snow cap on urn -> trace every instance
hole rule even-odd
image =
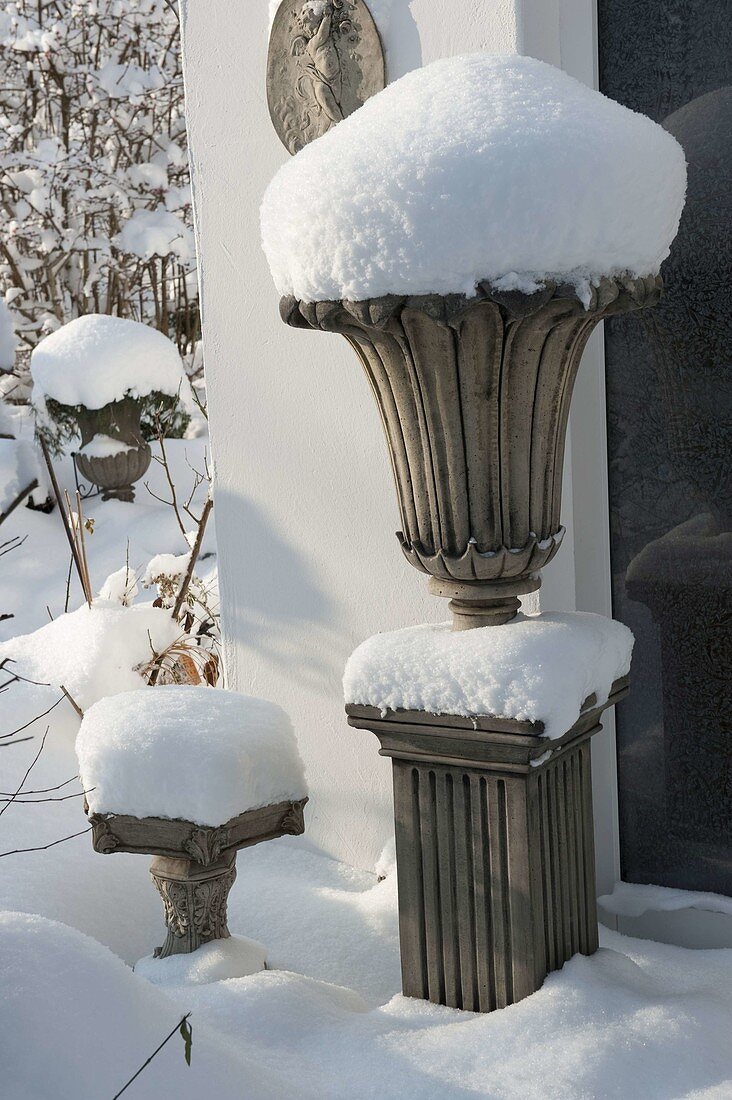
[[[322,137],[304,148],[276,174],[265,195],[261,211],[262,241],[279,292],[305,301],[360,300],[387,295],[474,294],[477,283],[487,281],[501,289],[531,292],[549,278],[573,285],[584,300],[602,276],[657,274],[677,230],[684,199],[686,176],[684,154],[676,140],[648,117],[625,108],[550,65],[528,57],[478,54],[439,60],[394,82]]]

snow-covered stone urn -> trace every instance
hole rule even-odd
[[[304,832],[303,810],[307,799],[303,770],[289,719],[279,707],[266,701],[210,687],[163,686],[106,697],[87,709],[75,744],[95,851],[102,853],[134,852],[152,854],[151,875],[163,902],[167,934],[164,943],[154,951],[154,960],[192,952],[215,940],[229,939],[226,901],[236,876],[236,851],[270,839]],[[238,939],[226,958],[238,971],[220,976],[242,976],[241,962],[252,960],[251,941]],[[149,977],[151,960],[144,960]]]
[[[188,420],[192,406],[191,388],[175,345],[160,332],[135,321],[104,315],[89,315],[73,320],[45,338],[35,348],[31,358],[33,384],[32,402],[37,414],[38,430],[58,450],[68,439],[80,440],[74,458],[80,477],[102,489],[103,499],[134,500],[134,484],[143,477],[151,462],[151,449],[147,439],[156,429],[156,420],[164,433],[179,432]]]
[[[151,448],[143,437],[141,427],[141,402],[137,399],[128,397],[94,410],[78,407],[76,418],[81,444],[80,448],[73,456],[81,478],[101,488],[103,500],[118,499],[130,502],[134,500],[134,484],[144,476],[151,462]]]
[[[684,161],[679,145],[650,120],[627,110],[549,66],[529,58],[477,56],[439,61],[396,82],[283,167],[270,185],[262,207],[263,240],[288,325],[342,333],[357,352],[376,399],[389,446],[401,517],[399,540],[409,562],[430,576],[430,591],[450,598],[456,628],[504,623],[517,614],[520,596],[540,587],[540,571],[556,554],[563,535],[560,512],[564,446],[573,385],[587,339],[603,316],[656,303],[662,290],[658,271],[678,223],[684,192]]]
[[[383,755],[392,756],[402,975],[404,994],[470,1010],[491,1011],[526,997],[577,951],[590,955],[597,947],[590,737],[599,730],[602,711],[627,693],[633,635],[624,625],[594,614],[517,616],[520,596],[540,587],[539,573],[560,547],[562,466],[573,383],[591,330],[608,314],[655,304],[662,290],[659,270],[678,225],[685,189],[685,157],[676,141],[653,123],[532,58],[477,55],[440,61],[398,80],[285,165],[271,183],[261,209],[263,240],[288,325],[342,333],[356,351],[376,398],[388,442],[401,514],[400,542],[409,562],[430,575],[430,591],[450,598],[454,624],[415,626],[369,638],[354,652],[345,670],[344,691],[349,724],[377,734]]]

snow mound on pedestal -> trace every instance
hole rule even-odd
[[[177,348],[164,334],[142,323],[113,316],[91,314],[71,321],[40,341],[30,357],[33,382],[32,404],[42,411],[47,397],[68,406],[82,405],[89,409],[97,409],[128,396],[143,398],[156,391],[171,396],[178,395],[188,412],[194,407],[189,383]]]
[[[626,625],[599,615],[576,612],[519,616],[508,624],[453,632],[450,623],[428,624],[375,635],[360,645],[347,661],[343,682],[346,703],[373,706],[382,711],[404,709],[462,716],[492,715],[497,717],[543,723],[546,738],[559,738],[576,723],[584,700],[594,692],[600,705],[607,700],[613,681],[629,673],[634,637]]]
[[[289,717],[274,703],[233,692],[194,686],[162,686],[143,693],[134,692],[102,700],[85,713],[76,743],[80,775],[91,811],[187,820],[202,825],[217,826],[247,810],[291,799],[300,800],[307,794],[303,771]]]
[[[153,984],[165,986],[200,985],[218,981],[249,976],[266,969],[266,949],[261,943],[241,936],[230,936],[229,938],[213,940],[199,947],[191,953],[171,955],[165,958],[156,958],[152,954],[135,963],[135,973]]]
[[[474,293],[477,282],[487,280],[505,289],[531,290],[549,277],[583,288],[604,276],[657,274],[677,230],[684,199],[686,177],[684,155],[678,143],[650,118],[627,109],[551,66],[528,57],[477,55],[440,60],[393,83],[279,169],[265,194],[261,214],[263,244],[279,292],[307,300],[365,299],[387,294]]]
[[[3,1037],[2,1094],[8,1099],[51,1097],[82,1100],[115,1096],[180,1020],[183,1013],[164,993],[140,979],[104,946],[65,925],[32,914],[0,912],[0,978],[3,990],[0,1025]],[[276,1072],[263,1069],[245,1053],[223,1045],[202,1016],[195,1016],[191,1066],[184,1061],[183,1041],[176,1034],[134,1083],[129,1094],[140,1100],[151,1100],[169,1096],[210,1096],[225,1100],[242,1097],[242,1079],[249,1095],[264,1099],[288,1095]]]
[[[7,668],[29,680],[44,684],[64,685],[83,711],[103,697],[146,687],[146,681],[136,669],[151,660],[153,652],[160,653],[181,636],[181,630],[168,611],[146,603],[124,608],[118,603],[98,598],[90,608],[85,604],[74,612],[61,615],[34,632],[11,639],[0,645],[0,659],[7,658],[13,662]]]

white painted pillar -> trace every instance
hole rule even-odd
[[[427,595],[426,581],[405,562],[394,537],[399,518],[385,444],[373,399],[351,349],[340,337],[290,330],[279,320],[277,296],[260,246],[258,213],[261,196],[274,172],[288,158],[269,121],[265,87],[268,23],[267,0],[182,0],[183,48],[213,460],[226,667],[231,687],[277,701],[291,714],[306,766],[311,793],[307,834],[311,842],[356,865],[371,867],[391,830],[391,794],[388,762],[378,757],[376,740],[345,725],[340,681],[344,663],[355,645],[376,631],[448,617],[443,603]],[[439,57],[471,52],[528,52],[552,61],[560,60],[559,14],[565,0],[371,0],[385,43],[389,81]],[[552,607],[574,604],[574,565],[570,537],[547,578],[545,592]],[[567,487],[564,515],[566,524],[573,496]]]

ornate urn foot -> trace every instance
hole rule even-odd
[[[216,863],[204,867],[190,859],[173,857],[157,856],[152,860],[150,873],[164,903],[167,936],[163,946],[155,948],[154,957],[165,958],[170,955],[188,953],[213,940],[230,938],[227,922],[227,898],[236,876],[236,852],[230,852]]]
[[[432,595],[449,598],[449,608],[453,617],[453,630],[463,630],[477,627],[503,625],[515,617],[521,606],[519,597],[538,590],[542,583],[539,575],[526,577],[519,581],[500,581],[477,584],[449,581],[445,581],[437,577],[431,577],[427,587]]]

